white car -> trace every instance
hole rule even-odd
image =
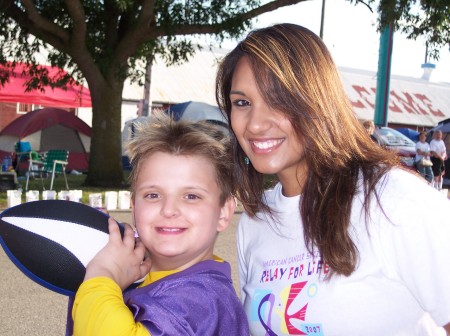
[[[375,130],[374,134],[381,146],[388,148],[397,152],[400,158],[401,163],[405,166],[411,169],[416,170],[415,162],[416,150],[416,144],[410,139],[398,131],[392,128],[388,127],[379,127]]]

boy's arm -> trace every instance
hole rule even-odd
[[[115,336],[124,335],[137,336],[141,335],[150,336],[149,331],[140,323],[135,321],[133,315],[129,309],[124,303],[121,289],[112,279],[105,277],[97,277],[84,282],[77,291],[72,312],[74,323],[74,336]]]
[[[141,278],[149,272],[151,265],[151,260],[145,257],[145,248],[141,242],[135,240],[133,229],[126,224],[123,240],[117,222],[109,218],[109,241],[87,265],[84,281],[77,292],[72,313],[74,324],[74,335],[87,336],[142,335],[150,335],[142,324],[135,322],[132,313],[123,301],[122,291],[135,281]]]

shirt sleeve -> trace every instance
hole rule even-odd
[[[388,214],[389,220],[388,225],[382,227],[382,237],[386,260],[390,260],[401,281],[420,304],[422,308],[430,314],[438,325],[442,326],[450,322],[450,291],[449,287],[450,275],[450,269],[448,265],[450,254],[450,245],[448,241],[450,236],[450,202],[444,197],[428,186],[415,185],[417,189],[409,193],[404,193],[397,201],[392,201],[391,207],[396,207],[396,211],[392,211]],[[383,206],[384,211],[390,206]],[[406,188],[399,188],[400,191]]]
[[[149,331],[140,323],[135,321],[131,312],[124,302],[121,289],[112,279],[105,277],[96,277],[83,282],[76,294],[72,314],[74,322],[74,336],[118,336],[127,335],[131,336],[150,335]]]

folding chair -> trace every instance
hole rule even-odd
[[[19,176],[22,171],[28,172],[26,171],[32,170],[33,165],[32,161],[37,161],[39,162],[43,160],[41,156],[37,151],[32,150],[30,142],[19,141],[15,145],[14,162],[15,170]]]
[[[55,174],[63,174],[65,180],[66,188],[69,189],[66,175],[65,171],[68,161],[69,151],[65,150],[55,150],[50,150],[44,153],[44,157],[42,161],[37,161],[35,160],[30,160],[30,168],[31,166],[31,161],[32,161],[34,166],[41,166],[36,170],[29,170],[27,177],[26,185],[25,190],[28,191],[28,183],[30,174],[33,172],[39,173],[41,180],[43,190],[45,190],[42,175],[51,173],[52,177],[51,176],[50,190],[53,190],[53,185]]]

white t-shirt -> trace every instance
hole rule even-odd
[[[419,162],[424,156],[426,159],[430,159],[430,157],[429,156],[425,156],[418,153],[417,150],[421,150],[423,152],[429,152],[430,150],[430,146],[427,142],[421,143],[423,142],[419,141],[416,144],[416,151],[415,162]]]
[[[446,153],[446,149],[445,144],[443,140],[439,140],[433,139],[430,143],[430,150],[433,151],[437,153],[441,156],[445,158]]]
[[[391,221],[387,221],[375,202],[371,203],[371,220],[367,224],[361,207],[363,199],[359,193],[353,203],[350,231],[359,251],[360,261],[355,272],[348,277],[335,275],[329,282],[322,279],[328,269],[317,256],[311,256],[305,247],[299,210],[300,196],[288,198],[283,196],[279,183],[273,190],[266,193],[269,207],[281,213],[278,224],[269,218],[263,220],[251,219],[243,213],[238,228],[238,250],[241,296],[249,321],[252,335],[311,335],[320,336],[340,335],[388,336],[399,335],[445,335],[443,328],[437,328],[450,322],[450,202],[440,193],[409,173],[396,169],[388,173],[386,185],[382,188],[381,200],[384,210]]]

